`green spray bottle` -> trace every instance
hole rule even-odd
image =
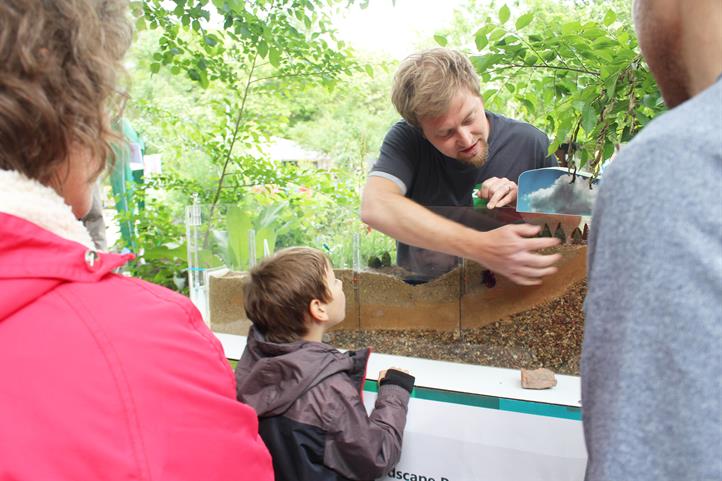
[[[486,210],[487,208],[488,199],[486,199],[479,197],[479,192],[481,188],[481,183],[479,183],[474,186],[472,193],[472,203],[474,210]]]

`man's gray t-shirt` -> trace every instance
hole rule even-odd
[[[399,121],[389,130],[382,144],[379,158],[368,175],[384,177],[396,183],[407,198],[427,207],[472,206],[472,194],[474,186],[492,177],[506,178],[516,182],[523,171],[557,165],[554,157],[548,154],[549,140],[545,134],[532,125],[486,111],[490,127],[488,142],[488,161],[480,168],[446,156],[440,152],[424,137],[419,129],[403,121]],[[413,264],[409,260],[409,246],[398,242],[397,257],[398,264],[407,267]]]
[[[605,172],[593,214],[589,256],[589,291],[585,306],[585,335],[582,358],[582,396],[584,427],[589,458],[586,481],[722,480],[722,80],[712,87],[653,121],[623,150]]]

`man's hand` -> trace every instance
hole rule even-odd
[[[515,201],[517,197],[518,187],[514,182],[506,178],[493,177],[484,181],[479,190],[478,195],[481,199],[488,199],[487,208],[492,209],[496,207],[502,207]]]
[[[491,231],[482,233],[469,245],[469,249],[476,249],[476,252],[469,252],[466,257],[478,262],[491,271],[500,274],[521,285],[537,285],[542,283],[541,278],[555,273],[557,269],[554,265],[562,257],[558,254],[548,255],[537,254],[537,250],[558,245],[560,241],[556,238],[534,238],[540,231],[542,227],[525,224],[515,224],[501,227]]]
[[[555,238],[529,238],[538,234],[541,227],[529,225],[509,225],[487,232],[480,232],[435,214],[401,194],[398,186],[387,179],[379,177],[369,177],[364,191],[362,205],[362,220],[370,226],[402,242],[426,249],[473,260],[520,285],[539,285],[543,276],[555,273],[557,269],[552,265],[560,259],[560,255],[541,255],[534,251],[556,245],[560,242]],[[516,197],[516,184],[513,188]]]

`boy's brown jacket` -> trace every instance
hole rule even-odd
[[[319,481],[372,480],[385,475],[399,460],[410,392],[413,387],[414,377],[391,369],[380,387],[373,412],[368,416],[361,398],[370,349],[342,353],[327,344],[305,341],[283,344],[268,342],[252,327],[249,333],[246,347],[236,369],[237,398],[255,409],[259,417],[259,431],[273,458],[276,481]]]

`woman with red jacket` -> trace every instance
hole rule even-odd
[[[93,182],[104,169],[109,152],[111,105],[119,105],[114,82],[131,35],[125,0],[1,0],[0,5],[0,480],[41,480],[272,481],[271,458],[259,437],[255,411],[235,400],[234,376],[219,344],[188,299],[153,284],[112,273],[131,257],[94,251],[90,237],[79,220],[89,209]]]

